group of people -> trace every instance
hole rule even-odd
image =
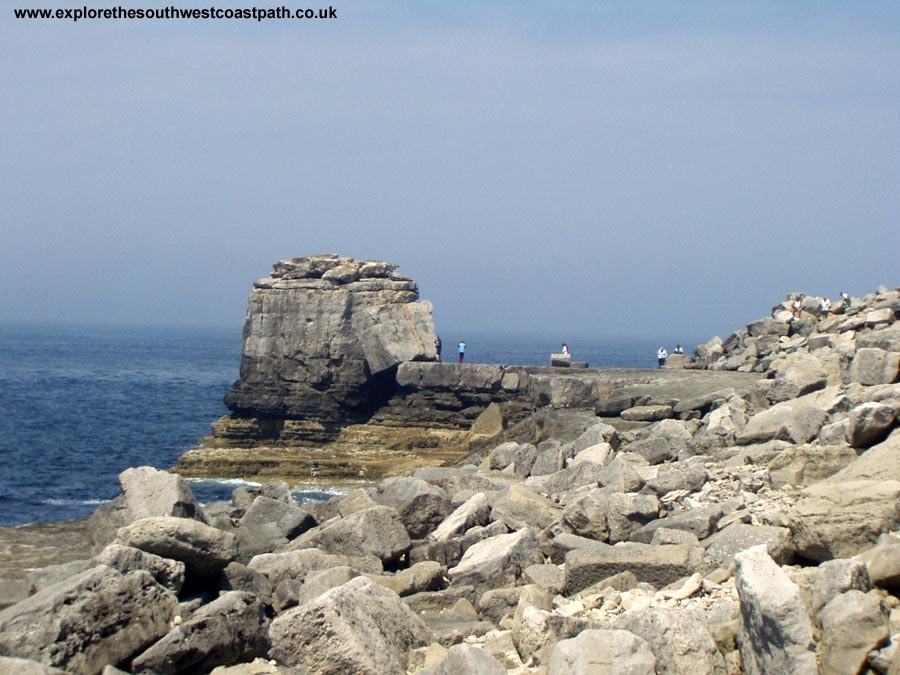
[[[658,368],[662,368],[666,365],[668,358],[668,353],[665,347],[660,347],[657,352]],[[673,351],[673,355],[683,355],[684,351],[681,345],[677,344]]]
[[[807,296],[803,293],[799,293],[794,298],[791,304],[791,309],[792,319],[798,320],[802,317],[802,313],[804,308],[804,301]],[[818,299],[819,313],[819,317],[826,320],[832,310],[832,303],[828,297],[822,297]],[[847,310],[851,305],[851,299],[847,292],[840,292],[841,300],[840,308],[842,312]]]
[[[435,336],[434,340],[434,344],[436,355],[436,359],[438,362],[442,361],[441,353],[442,351],[442,342],[440,336]],[[460,339],[458,346],[459,363],[464,363],[466,345],[464,341]]]

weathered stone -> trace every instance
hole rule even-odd
[[[445,659],[438,665],[419,671],[419,675],[506,675],[507,669],[496,659],[485,651],[472,645],[462,644],[451,646]]]
[[[602,442],[581,450],[572,458],[571,463],[574,464],[585,461],[590,461],[596,464],[605,465],[612,459],[614,451],[609,443]]]
[[[665,405],[646,405],[642,406],[635,406],[621,412],[621,418],[630,421],[638,421],[653,422],[671,418],[675,415],[671,406]]]
[[[391,590],[401,597],[423,592],[440,590],[444,585],[444,576],[447,571],[444,566],[434,561],[423,561],[414,564],[410,567],[391,576],[385,575],[367,575],[375,582]]]
[[[741,523],[734,523],[711,536],[703,542],[707,561],[716,566],[726,566],[732,564],[736,554],[755,546],[765,545],[769,555],[777,564],[790,564],[793,560],[795,549],[789,528],[761,525],[753,525]]]
[[[488,470],[503,470],[513,463],[520,446],[515,442],[507,442],[501,444],[493,449],[488,455],[481,467]]]
[[[890,384],[896,381],[900,370],[900,353],[890,352],[876,348],[862,348],[857,350],[850,367],[849,373],[851,381],[866,385]]]
[[[871,590],[870,576],[864,562],[848,559],[838,559],[823,562],[817,569],[817,573],[811,589],[811,609],[813,617],[817,617],[822,608],[835,597],[849,590],[856,590],[865,593]]]
[[[880,588],[884,588],[892,592],[900,591],[900,544],[881,544],[867,554],[869,558],[868,571],[872,584]],[[868,590],[866,587],[859,590]]]
[[[787,358],[782,367],[770,369],[775,373],[774,385],[769,389],[767,396],[772,402],[778,402],[796,398],[823,388],[827,385],[827,374],[820,360],[814,356],[806,354],[797,354]]]
[[[654,520],[635,530],[631,534],[630,539],[635,542],[648,543],[652,540],[654,532],[659,528],[678,529],[693,533],[699,539],[704,539],[712,534],[715,530],[718,522],[722,516],[722,509],[717,506],[705,506],[671,514],[664,518]]]
[[[599,443],[608,443],[614,451],[619,448],[619,437],[615,427],[602,422],[593,424],[585,431],[574,440],[571,449],[573,456],[585,449],[596,445]]]
[[[291,607],[301,605],[314,600],[334,588],[341,586],[355,578],[361,576],[359,572],[348,566],[338,566],[330,568],[312,571],[305,576],[302,585],[296,586],[297,582],[291,578],[280,583],[276,590],[276,598],[279,603],[278,611],[283,611]]]
[[[289,610],[272,621],[269,632],[271,643],[270,656],[286,666],[305,666],[311,675],[380,675],[406,672],[408,649],[426,644],[430,634],[419,618],[392,592],[363,577],[358,577],[304,605]]]
[[[193,495],[187,483],[181,476],[147,466],[125,469],[118,477],[123,493],[112,501],[102,505],[89,517],[87,523],[92,540],[98,549],[113,541],[119,528],[143,518],[161,516],[170,516],[194,519],[207,524],[206,515]]]
[[[656,675],[657,659],[647,642],[629,631],[621,630],[594,630],[585,630],[574,638],[559,641],[551,653],[547,669],[547,675],[616,675],[620,673],[631,675]]]
[[[792,513],[794,538],[798,555],[815,560],[849,557],[873,545],[881,533],[896,530],[900,521],[900,481],[847,481],[839,483],[824,482],[804,489]]]
[[[470,585],[482,590],[493,587],[515,584],[523,569],[532,564],[543,562],[537,537],[528,527],[517,532],[493,537],[480,542],[470,547],[463,556],[459,564],[447,571],[453,585]]]
[[[736,437],[737,442],[744,445],[777,439],[797,443],[806,443],[815,437],[827,417],[827,413],[818,407],[810,406],[795,406],[789,403],[783,403],[753,415],[748,421],[746,426]]]
[[[291,543],[291,548],[298,549],[313,547],[328,553],[344,555],[374,555],[384,562],[393,562],[409,550],[411,543],[409,536],[395,509],[385,506],[378,506],[357,512],[346,518],[331,521],[305,533]]]
[[[69,675],[66,671],[43,664],[33,660],[15,657],[4,656],[0,656],[0,672],[4,675]]]
[[[850,444],[856,448],[867,448],[883,440],[895,425],[897,421],[897,412],[893,406],[875,402],[868,402],[854,408],[850,411],[848,432]]]
[[[361,572],[380,574],[383,570],[381,561],[374,556],[352,556],[328,554],[314,548],[309,548],[283,552],[259,555],[252,559],[248,565],[249,568],[267,577],[274,588],[285,579],[292,579],[302,582],[310,572],[340,566],[349,566]]]
[[[827,478],[825,482],[839,484],[854,481],[900,481],[900,433],[894,431],[887,439],[871,447],[839,471]]]
[[[237,557],[237,539],[232,535],[194,520],[172,517],[152,517],[139,520],[119,530],[116,543],[126,546],[130,546],[162,557],[180,561],[184,563],[188,572],[203,576],[215,575],[222,570]]]
[[[322,275],[340,266],[360,263],[351,259],[332,265],[336,257],[317,256],[278,262],[274,277],[257,281],[250,296],[245,327],[240,379],[225,399],[230,409],[251,416],[303,416],[322,421],[339,420],[344,412],[351,415],[377,391],[379,375],[403,362],[435,359],[431,303],[419,302],[416,283],[384,277],[369,277],[356,281],[341,272],[323,280]],[[298,277],[293,270],[303,270]]]
[[[511,531],[530,527],[544,529],[561,516],[561,509],[546,498],[522,485],[512,485],[506,493],[495,499],[491,512],[491,519],[502,521]]]
[[[415,539],[421,539],[434,530],[450,511],[450,502],[445,490],[417,478],[394,477],[383,480],[378,486],[374,499],[379,504],[396,509],[400,519],[410,536]]]
[[[644,640],[656,656],[656,672],[667,675],[692,675],[696,673],[719,673],[724,671],[724,663],[701,612],[689,609],[647,608],[624,612],[613,624],[615,628],[626,630]]]
[[[475,526],[482,526],[487,523],[490,511],[490,505],[484,493],[477,493],[463,503],[444,519],[430,535],[431,538],[439,542],[446,542]]]
[[[599,488],[595,488],[576,501],[566,507],[562,515],[563,523],[577,535],[598,541],[605,542],[609,540],[609,529],[607,523],[606,514],[608,506],[609,496]]]
[[[178,608],[177,598],[172,592],[157,583],[147,571],[139,570],[123,575],[110,567],[100,565],[52,586],[21,602],[0,612],[0,654],[37,660],[46,665],[63,669],[74,675],[95,675],[107,664],[120,663],[164,635]]]
[[[565,575],[563,570],[559,566],[551,564],[535,564],[524,569],[522,575],[523,581],[527,584],[532,584],[546,590],[550,593],[554,595],[563,593],[565,589]]]
[[[240,563],[232,562],[224,569],[219,580],[219,591],[242,591],[251,593],[259,597],[262,602],[270,605],[273,587],[268,578],[259,572]]]
[[[185,570],[185,564],[181,562],[145,552],[136,548],[123,546],[116,544],[111,544],[93,559],[95,564],[103,564],[113,568],[124,574],[135,570],[142,569],[148,571],[157,582],[178,594],[184,584]]]
[[[678,545],[656,546],[628,542],[614,546],[597,543],[589,549],[574,549],[565,556],[567,593],[572,594],[608,577],[624,571],[631,571],[639,580],[661,587],[694,573],[702,564],[703,550],[698,547]]]
[[[701,489],[708,479],[708,474],[704,466],[697,464],[686,465],[680,462],[661,466],[655,477],[647,479],[643,491],[651,493],[661,497],[670,492],[682,490],[691,493]]]
[[[856,451],[846,445],[803,445],[788,447],[777,455],[768,465],[770,483],[776,488],[791,485],[802,487],[814,484],[834,475],[857,459]]]
[[[856,590],[849,590],[831,599],[817,615],[822,628],[822,635],[819,652],[819,675],[844,675],[848,673],[857,673],[866,665],[868,653],[884,644],[889,636],[888,614],[875,592],[866,593]]]
[[[765,675],[769,673],[792,673],[798,675],[817,675],[817,669],[811,622],[800,597],[799,589],[770,557],[762,545],[742,552],[735,556],[737,568],[735,580],[740,601],[742,620],[738,633],[738,643],[746,675]]]
[[[253,594],[235,591],[224,594],[209,604],[202,607],[185,622],[178,625],[152,646],[133,660],[132,669],[135,674],[152,673],[156,675],[201,675],[220,665],[231,665],[240,661],[265,656],[268,649],[268,622],[263,605]]]
[[[609,532],[609,542],[613,543],[627,541],[632,534],[646,524],[659,516],[660,504],[656,496],[617,493],[609,496],[607,502],[606,521]]]

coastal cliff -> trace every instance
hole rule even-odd
[[[665,405],[727,387],[745,390],[760,376],[750,373],[691,373],[675,370],[559,368],[440,363],[436,358],[431,304],[419,299],[418,285],[387,262],[357,260],[328,254],[276,262],[272,276],[254,282],[244,325],[240,378],[224,399],[232,413],[212,423],[212,434],[201,441],[201,448],[184,453],[174,469],[183,475],[314,482],[324,480],[371,480],[461,458],[479,447],[512,434],[517,437],[540,434],[543,427],[581,429],[596,416],[620,412],[596,403],[606,401]],[[535,412],[546,408],[557,413],[535,417]]]

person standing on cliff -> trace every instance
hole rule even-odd
[[[442,342],[440,336],[436,335],[434,339],[434,345],[436,353],[436,360],[441,363],[441,358]]]
[[[464,363],[466,345],[464,341],[460,340],[458,345],[459,359],[459,363]]]
[[[567,343],[563,342],[561,346],[562,352],[562,354],[566,355],[570,355],[570,351],[568,346]]]
[[[668,354],[664,347],[660,347],[657,353],[658,367],[660,369],[666,365]]]

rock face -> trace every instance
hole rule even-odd
[[[332,255],[323,255],[276,262],[272,276],[256,281],[250,296],[244,330],[240,378],[226,398],[226,405],[240,416],[262,418],[299,418],[332,423],[353,417],[380,397],[381,380],[393,381],[393,370],[403,361],[434,360],[432,308],[429,302],[420,302],[417,283],[397,273],[395,264],[372,261],[363,261]]]

